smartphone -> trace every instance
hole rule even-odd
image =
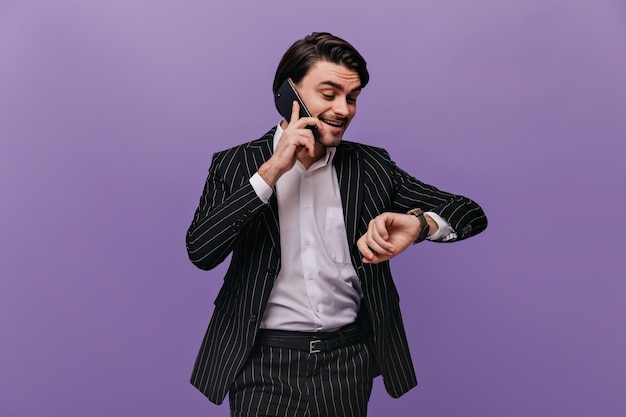
[[[288,122],[291,118],[293,102],[296,101],[299,103],[300,111],[299,117],[312,117],[311,113],[310,113],[297,92],[291,79],[287,78],[275,94],[275,104],[278,111]],[[318,130],[316,125],[306,126],[315,133]]]

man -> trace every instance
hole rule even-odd
[[[202,197],[187,235],[187,247],[190,260],[201,269],[211,270],[232,253],[231,263],[215,303],[215,309],[195,365],[191,382],[213,402],[220,404],[228,392],[232,416],[365,416],[373,378],[382,373],[387,392],[397,398],[417,384],[398,304],[400,300],[390,274],[389,260],[414,243],[429,240],[451,242],[473,236],[487,227],[487,219],[478,204],[464,197],[450,194],[418,181],[396,166],[383,149],[341,140],[355,113],[357,98],[369,79],[365,60],[349,43],[328,33],[314,33],[291,45],[279,64],[274,81],[274,94],[286,79],[291,79],[312,117],[299,117],[299,104],[294,101],[291,116],[257,140],[214,154]]]

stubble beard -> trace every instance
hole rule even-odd
[[[324,145],[324,146],[329,147],[337,147],[341,142],[343,137],[344,131],[340,132],[333,132],[328,135],[321,137],[316,138],[316,140]]]
[[[317,132],[315,135],[315,140],[320,143],[327,147],[336,147],[340,144],[345,133],[350,123],[351,118],[338,117],[330,112],[328,114],[324,113],[317,116],[320,120],[336,121],[337,122],[344,123],[343,128],[339,131],[331,131],[332,127],[329,125],[325,125],[325,128],[323,132]]]
[[[337,147],[341,142],[348,126],[347,124],[341,131],[332,131],[326,130],[320,135],[319,131],[315,136],[315,140],[321,143],[325,146],[330,147]],[[325,129],[329,129],[328,127]]]

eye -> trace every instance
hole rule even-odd
[[[352,97],[348,96],[347,99],[346,99],[349,104],[356,104],[357,99],[356,95],[355,97]]]
[[[327,100],[331,100],[334,99],[335,96],[333,94],[323,93],[322,94],[323,98]]]

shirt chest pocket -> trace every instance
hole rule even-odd
[[[341,207],[327,207],[326,212],[324,230],[324,239],[329,256],[337,263],[345,264],[350,263],[350,251],[346,231],[343,215],[343,211]]]

